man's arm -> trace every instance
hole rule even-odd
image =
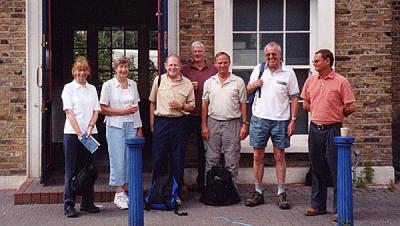
[[[294,134],[296,127],[296,123],[298,112],[298,98],[297,96],[293,96],[291,99],[291,118],[290,122],[288,126],[288,136],[290,136]]]
[[[247,137],[248,133],[249,122],[247,121],[248,119],[247,107],[247,103],[240,103],[240,109],[242,117],[242,123],[240,131],[240,139],[243,140]]]
[[[357,110],[357,106],[356,106],[355,102],[353,102],[351,103],[345,104],[344,109],[344,116],[346,116],[346,117],[353,113]]]
[[[154,102],[150,102],[150,128],[152,133],[154,129],[154,112],[156,108],[156,103]]]
[[[201,119],[201,129],[202,135],[205,140],[208,140],[209,136],[209,132],[207,124],[208,109],[209,103],[205,101],[202,102]]]
[[[310,112],[310,101],[306,99],[303,99],[303,109],[308,112]]]

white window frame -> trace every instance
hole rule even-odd
[[[314,54],[318,49],[326,48],[330,49],[334,54],[335,50],[335,0],[310,0],[310,54],[309,65],[312,65],[312,62]],[[224,51],[232,56],[233,52],[233,0],[219,0],[214,2],[214,27],[215,37],[214,50],[215,52]],[[307,153],[308,151],[307,144],[308,134],[294,135],[291,138],[291,147],[286,150],[286,152],[301,153]],[[248,138],[242,142],[242,148],[241,152],[253,152],[252,148],[248,145]],[[272,152],[272,145],[267,145],[267,152]],[[314,68],[312,66],[310,71],[314,72]]]

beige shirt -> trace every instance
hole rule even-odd
[[[247,99],[246,87],[243,79],[233,74],[232,74],[225,80],[222,85],[217,74],[213,76],[206,81],[204,85],[204,90],[202,100],[204,102],[209,102],[208,111],[208,116],[214,119],[219,120],[227,120],[236,119],[241,117],[240,104],[242,103],[246,103]]]
[[[161,83],[159,88],[158,83],[159,76],[155,78],[153,84],[151,92],[149,98],[150,101],[156,103],[156,109],[154,114],[158,116],[177,117],[190,114],[188,112],[177,109],[173,109],[168,106],[169,102],[174,100],[182,104],[189,104],[195,107],[195,97],[193,87],[190,80],[183,76],[179,79],[175,80],[171,80],[167,74],[163,74],[161,77]]]

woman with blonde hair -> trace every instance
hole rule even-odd
[[[71,190],[71,178],[81,169],[86,165],[94,163],[94,154],[90,153],[82,144],[78,139],[82,136],[88,136],[92,134],[97,134],[96,123],[100,109],[97,92],[95,87],[87,82],[91,72],[88,62],[85,57],[77,57],[71,71],[74,78],[71,82],[65,85],[61,96],[63,103],[63,109],[66,115],[66,119],[64,129],[64,144],[65,166],[64,204],[64,214],[68,217],[77,217],[78,215],[76,211],[74,202],[76,194]],[[99,208],[94,205],[94,189],[92,185],[82,196],[82,201],[79,210],[93,213],[99,212]]]

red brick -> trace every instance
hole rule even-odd
[[[48,193],[40,193],[40,203],[43,204],[50,204],[50,194]]]

